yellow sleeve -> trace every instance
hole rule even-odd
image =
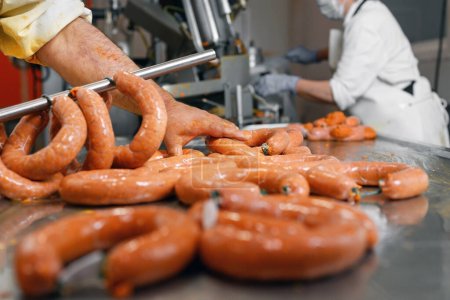
[[[78,0],[0,0],[0,51],[7,55],[36,62],[33,57],[36,52],[44,45],[54,37],[66,26],[78,17],[81,17],[91,22],[92,16],[90,10],[84,7],[83,1]]]

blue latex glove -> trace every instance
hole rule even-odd
[[[289,75],[283,74],[270,74],[260,78],[255,85],[255,89],[256,93],[264,97],[269,95],[276,94],[287,91],[295,93],[296,89],[296,85],[300,78],[296,76]]]
[[[299,47],[294,48],[287,52],[288,53],[284,56],[290,61],[296,63],[306,64],[317,63],[318,61],[317,55],[317,51],[310,50],[302,46],[297,46]]]

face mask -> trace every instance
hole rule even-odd
[[[344,5],[337,0],[317,0],[317,3],[322,14],[328,18],[334,20],[340,20],[344,19],[345,14],[344,11]]]

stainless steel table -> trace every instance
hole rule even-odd
[[[355,143],[314,142],[308,143],[314,153],[335,155],[343,160],[364,160],[397,161],[420,166],[429,173],[431,186],[424,196],[403,201],[387,202],[379,196],[374,196],[364,199],[361,208],[370,215],[377,224],[381,238],[374,252],[367,255],[358,265],[344,273],[317,281],[272,283],[237,282],[209,272],[196,260],[181,275],[165,282],[137,290],[133,297],[137,299],[230,299],[236,300],[247,299],[348,299],[450,299],[450,151],[447,149],[396,141],[388,138],[380,138],[375,141]],[[21,298],[15,285],[12,264],[13,247],[17,239],[24,234],[63,215],[67,215],[85,208],[62,206],[58,201],[38,204],[18,204],[0,198],[0,299]],[[98,275],[98,265],[94,264],[85,268],[77,278],[64,287],[62,295],[55,295],[51,298],[84,299],[105,299],[109,298],[101,286],[92,282]],[[178,206],[176,198],[157,205]]]

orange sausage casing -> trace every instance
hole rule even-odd
[[[175,186],[176,193],[180,201],[189,205],[197,201],[203,200],[210,197],[211,192],[216,191],[220,192],[224,190],[235,195],[243,194],[248,195],[249,193],[248,188],[256,193],[251,192],[252,197],[259,197],[260,193],[259,189],[255,189],[255,184],[269,193],[293,194],[305,197],[309,195],[309,186],[305,179],[302,175],[281,170],[272,170],[260,168],[256,169],[238,169],[234,168],[216,169],[210,169],[202,168],[200,169],[193,169],[192,173],[187,173],[182,176]],[[252,182],[254,185],[247,184]]]
[[[108,169],[111,167],[114,157],[114,153],[115,139],[111,121],[107,107],[102,97],[93,91],[80,87],[72,90],[71,92],[77,99],[78,104],[82,111],[86,120],[88,135],[87,146],[88,150],[85,161],[82,168],[85,170]]]
[[[112,170],[105,170],[83,171],[65,177],[62,181],[59,188],[59,192],[63,200],[71,204],[101,206],[102,205],[119,205],[152,202],[160,200],[170,195],[173,191],[175,185],[182,173],[175,170],[159,173],[142,172],[142,170],[114,169]]]
[[[55,174],[45,181],[35,182],[23,177],[8,169],[3,163],[0,158],[0,194],[11,199],[19,200],[39,198],[45,198],[57,192],[60,183],[63,177],[60,173]]]
[[[86,122],[82,113],[73,100],[66,96],[59,96],[54,99],[53,104],[52,111],[58,119],[61,124],[61,128],[55,137],[48,146],[31,155],[27,155],[29,149],[23,148],[23,143],[19,143],[24,139],[9,139],[5,146],[2,157],[7,167],[24,177],[35,180],[44,180],[61,171],[73,161],[83,146],[86,139],[87,133]],[[17,131],[21,131],[23,127],[16,127]]]
[[[216,271],[235,278],[257,280],[278,280],[311,279],[337,273],[342,271],[356,263],[370,246],[367,230],[351,209],[326,201],[306,199],[302,202],[292,203],[271,202],[259,200],[250,205],[248,201],[239,203],[240,208],[235,202],[222,204],[216,222],[205,229],[201,237],[200,252],[203,262],[210,268]],[[189,213],[198,220],[198,215],[204,210],[204,203],[197,203]]]
[[[199,234],[199,228],[191,219],[181,212],[172,209],[160,207],[143,207],[139,208],[122,208],[85,213],[81,213],[56,221],[29,234],[21,240],[16,249],[15,256],[15,266],[18,282],[24,294],[34,296],[47,294],[53,291],[56,286],[57,277],[64,264],[94,250],[112,248],[105,260],[104,271],[107,287],[116,296],[126,296],[130,294],[134,287],[163,280],[173,276],[188,264],[196,251]]]
[[[139,106],[142,116],[142,123],[139,130],[132,141],[129,145],[116,147],[113,165],[117,168],[137,168],[142,166],[159,148],[163,140],[165,134],[167,122],[167,115],[163,99],[156,88],[150,83],[134,75],[124,72],[119,72],[114,75],[114,80],[119,91],[135,99]]]

